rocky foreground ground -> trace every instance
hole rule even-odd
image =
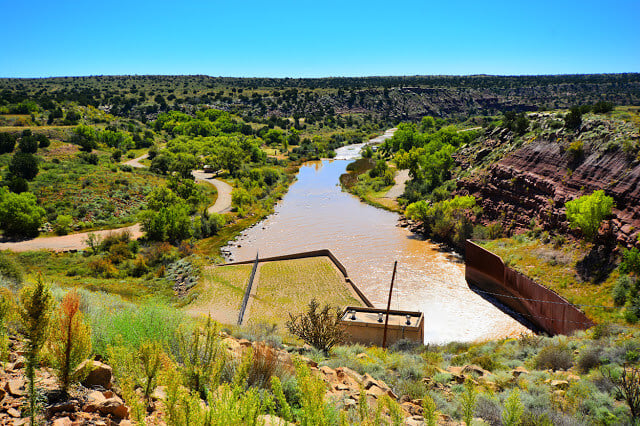
[[[59,426],[70,425],[135,425],[130,417],[131,409],[123,399],[118,385],[114,380],[111,367],[97,360],[87,360],[82,365],[89,365],[90,372],[82,383],[74,385],[67,396],[60,393],[58,382],[52,370],[43,367],[37,371],[37,386],[42,396],[40,419],[42,423]],[[375,407],[380,399],[386,395],[400,403],[405,425],[425,425],[422,401],[396,395],[386,383],[367,374],[362,375],[347,367],[332,368],[320,365],[303,354],[310,348],[302,347],[288,347],[283,350],[269,348],[278,361],[280,368],[295,373],[294,358],[304,362],[316,376],[322,378],[327,384],[325,398],[341,408],[357,410],[364,396],[369,407]],[[29,420],[25,417],[27,410],[27,383],[25,375],[25,360],[21,342],[11,337],[9,359],[0,370],[0,425],[29,425]],[[450,384],[439,383],[427,377],[422,380],[425,386],[450,398],[454,397],[450,387],[470,380],[475,384],[485,388],[498,390],[491,373],[477,365],[470,364],[461,366],[453,366],[438,372],[450,374],[452,379]],[[166,394],[164,387],[158,386],[152,394],[144,424],[165,425],[165,402]],[[256,350],[264,349],[264,343],[238,339],[222,333],[223,341],[231,359],[240,360],[244,352],[249,348]],[[581,378],[569,372],[554,372],[554,378],[548,380],[548,385],[560,393],[564,392],[572,382]],[[283,419],[270,415],[260,417],[265,425],[283,425],[290,424]],[[531,374],[521,365],[510,372],[513,381],[517,381],[520,376]],[[456,425],[461,424],[448,416],[440,414],[436,423],[444,425]],[[369,356],[363,352],[356,356],[362,358]],[[142,394],[142,389],[137,389],[138,394]]]

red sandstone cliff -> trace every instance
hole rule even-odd
[[[459,191],[480,197],[483,213],[481,221],[485,223],[500,220],[505,226],[516,230],[529,228],[532,217],[552,234],[554,229],[569,231],[563,204],[569,200],[602,189],[615,200],[614,217],[611,221],[612,229],[620,243],[628,246],[639,245],[638,238],[640,231],[640,162],[636,153],[626,151],[617,146],[608,145],[608,149],[595,140],[584,143],[583,154],[577,156],[564,148],[568,146],[567,140],[534,140],[507,155],[487,169],[459,182]],[[488,138],[488,146],[496,142]],[[580,133],[574,139],[580,141]],[[636,139],[638,135],[630,135]]]

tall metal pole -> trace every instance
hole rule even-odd
[[[393,286],[396,272],[397,262],[395,260],[392,276],[387,307],[386,312],[386,316],[383,335],[383,340],[382,347],[386,349],[387,331],[388,321],[389,317],[390,307],[392,296]]]

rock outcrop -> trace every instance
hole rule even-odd
[[[565,149],[567,142],[540,140],[531,142],[492,165],[486,172],[459,182],[460,193],[467,193],[480,197],[483,210],[482,221],[487,223],[499,220],[513,230],[529,229],[532,218],[548,231],[559,229],[565,232],[571,232],[566,218],[564,206],[565,202],[601,189],[616,200],[610,227],[618,242],[629,247],[637,244],[640,231],[640,162],[621,149],[608,150],[594,149],[585,143],[583,154],[577,154]]]

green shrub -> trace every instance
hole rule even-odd
[[[577,365],[578,369],[582,374],[586,374],[592,369],[600,365],[601,363],[601,356],[602,350],[598,347],[589,347],[582,350],[579,355],[576,365]]]
[[[7,333],[8,331],[8,325],[13,313],[15,310],[15,304],[13,294],[7,287],[0,287],[0,360],[5,361],[7,360],[9,354],[8,337]]]
[[[556,344],[554,345],[546,346],[539,352],[534,361],[536,369],[566,370],[572,367],[573,363],[573,353],[566,345],[560,344]]]
[[[623,306],[627,300],[627,296],[633,285],[633,280],[629,276],[625,275],[621,275],[617,279],[612,291],[613,295],[613,299],[615,306]]]
[[[39,227],[40,227],[46,211],[38,205],[35,195],[28,193],[17,194],[7,191],[6,188],[0,188],[0,229],[4,230],[6,236],[21,236],[32,237],[37,236]]]
[[[505,403],[504,409],[501,416],[502,420],[502,425],[507,426],[517,426],[521,424],[521,419],[524,411],[524,407],[520,399],[519,391],[517,389],[513,389],[510,393]]]
[[[2,278],[2,281],[8,281],[12,285],[20,285],[23,280],[23,276],[21,268],[4,252],[0,252],[0,278]]]
[[[345,336],[345,332],[341,324],[341,310],[338,308],[333,308],[327,303],[322,310],[314,297],[309,303],[306,312],[297,315],[289,314],[290,319],[286,322],[286,326],[290,333],[296,336],[314,347],[327,353],[334,346],[344,341]]]
[[[97,154],[93,153],[83,152],[81,152],[77,154],[78,158],[84,162],[91,165],[97,165],[99,161],[99,158]]]
[[[582,232],[584,237],[589,241],[593,241],[597,235],[598,230],[603,219],[609,215],[614,204],[613,198],[606,195],[603,190],[598,190],[589,195],[583,196],[565,203],[566,215],[573,229],[579,228]]]
[[[570,144],[567,149],[567,152],[572,156],[573,160],[581,159],[584,154],[584,145],[582,141],[578,140],[571,143]]]
[[[206,324],[203,328],[196,328],[190,333],[184,331],[178,334],[178,339],[174,348],[176,360],[184,366],[183,372],[186,385],[191,389],[205,398],[208,392],[212,392],[219,383],[227,362],[225,350],[221,342],[217,323],[209,317]]]
[[[623,273],[635,273],[636,275],[640,275],[640,250],[634,247],[630,250],[626,249],[623,250],[623,259],[620,264],[620,271]]]
[[[461,399],[463,421],[467,426],[471,425],[477,402],[478,395],[475,386],[472,381],[467,379],[464,385],[464,392]]]
[[[59,215],[56,219],[54,224],[54,228],[55,232],[59,235],[66,235],[70,231],[71,225],[73,222],[73,218],[69,215]]]

